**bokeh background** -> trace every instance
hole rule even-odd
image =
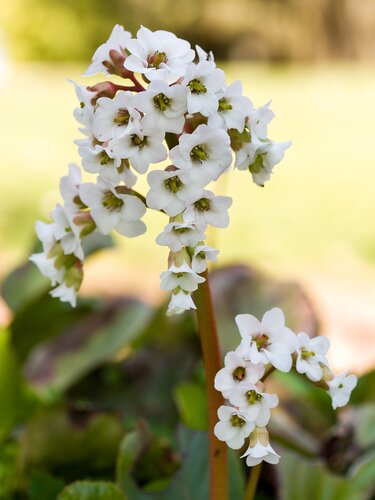
[[[76,103],[73,89],[66,77],[84,84],[83,73],[96,47],[105,40],[116,22],[135,33],[140,23],[152,29],[168,29],[215,53],[216,58],[227,72],[229,81],[242,79],[247,94],[257,107],[271,99],[276,118],[271,125],[270,136],[276,140],[293,140],[293,146],[264,189],[257,188],[244,173],[234,172],[223,181],[219,190],[234,197],[229,230],[211,233],[211,242],[221,249],[220,262],[248,264],[280,278],[299,281],[318,311],[324,333],[329,336],[333,344],[331,361],[337,370],[351,365],[359,373],[374,365],[375,297],[375,208],[374,191],[375,169],[374,129],[375,117],[375,8],[373,0],[166,0],[149,1],[127,0],[11,0],[0,0],[0,103],[1,107],[0,240],[0,278],[26,258],[33,243],[33,226],[36,218],[46,219],[58,198],[58,181],[69,162],[79,160],[73,141],[79,134],[71,112]],[[132,290],[154,304],[160,301],[158,274],[166,265],[166,251],[153,242],[163,223],[162,217],[151,213],[146,219],[149,229],[148,234],[136,240],[118,241],[118,246],[91,259],[87,264],[83,293],[87,295],[117,295]],[[6,325],[11,315],[2,302],[0,321]]]

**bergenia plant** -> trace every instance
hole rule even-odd
[[[273,370],[289,371],[293,368],[326,389],[332,398],[334,408],[346,404],[356,381],[355,376],[346,373],[335,377],[329,368],[326,356],[328,341],[323,338],[312,339],[305,333],[295,334],[285,326],[282,311],[276,308],[266,313],[261,322],[249,315],[237,315],[236,320],[242,339],[236,351],[227,354],[222,369],[207,272],[208,261],[216,261],[218,251],[207,244],[207,227],[226,228],[229,223],[228,210],[233,202],[231,197],[214,193],[214,182],[234,168],[245,171],[257,186],[263,186],[270,179],[274,166],[281,161],[291,142],[275,142],[268,138],[267,128],[274,115],[267,104],[258,108],[243,94],[241,82],[227,83],[224,72],[216,66],[213,55],[198,47],[194,51],[188,42],[167,31],[153,31],[141,26],[135,38],[121,26],[116,25],[107,41],[98,48],[85,75],[116,75],[115,81],[106,80],[89,87],[74,84],[79,103],[74,112],[84,138],[76,140],[83,170],[94,175],[93,182],[82,182],[80,167],[70,164],[69,174],[61,179],[60,189],[64,204],[58,204],[51,214],[52,223],[37,222],[36,231],[44,250],[29,257],[53,285],[51,295],[74,306],[83,276],[84,251],[81,244],[85,237],[96,231],[106,235],[113,230],[128,238],[138,237],[147,231],[142,218],[148,209],[162,211],[167,217],[166,226],[156,239],[157,244],[169,248],[168,268],[161,273],[161,288],[172,293],[167,314],[179,314],[190,309],[196,309],[206,372],[209,410],[210,462],[210,498],[216,500],[226,499],[228,488],[226,445],[240,450],[248,439],[249,446],[243,454],[249,467],[264,461],[275,464],[280,457],[270,444],[266,427],[270,417],[270,410],[278,404],[278,395],[266,393],[264,381]],[[134,189],[138,177],[146,174],[150,190],[143,195]]]

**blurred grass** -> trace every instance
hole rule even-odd
[[[273,98],[272,108],[277,115],[270,129],[270,137],[276,140],[293,140],[293,147],[288,151],[284,162],[277,167],[272,181],[263,189],[254,185],[246,172],[234,172],[218,183],[215,191],[234,196],[230,229],[212,234],[212,244],[218,244],[221,250],[221,262],[235,261],[254,262],[265,268],[290,270],[326,258],[334,260],[339,251],[372,264],[375,260],[375,204],[373,192],[375,173],[374,127],[375,119],[375,67],[350,64],[323,66],[270,66],[259,64],[233,63],[225,65],[229,81],[242,79],[246,93],[257,107]],[[73,140],[80,136],[71,113],[76,104],[73,87],[64,79],[68,77],[84,83],[79,75],[85,70],[85,65],[17,63],[0,88],[2,125],[0,188],[0,274],[4,274],[21,259],[27,256],[32,242],[34,220],[47,217],[49,212],[60,198],[58,192],[59,177],[65,173],[67,163],[79,160]],[[149,228],[146,235],[135,240],[122,240],[120,254],[128,264],[155,271],[165,266],[166,250],[154,244],[154,239],[166,221],[160,214],[150,213],[144,218]],[[145,193],[146,184],[143,178],[137,187]]]

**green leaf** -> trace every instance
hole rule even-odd
[[[35,358],[43,357],[44,361],[43,365],[37,362],[35,364],[29,363],[27,372],[29,380],[33,382],[35,387],[40,394],[47,398],[52,394],[60,394],[77,381],[94,369],[103,364],[113,360],[118,353],[131,344],[142,332],[149,319],[150,310],[140,302],[128,301],[106,309],[75,325],[65,331],[50,343],[39,347]]]
[[[14,496],[13,493],[17,486],[18,478],[17,474],[18,472],[18,447],[16,443],[12,442],[7,442],[0,445],[0,498],[3,500],[13,500]]]
[[[49,474],[44,471],[35,470],[31,474],[30,483],[27,489],[28,496],[30,500],[55,500],[57,495],[61,491],[64,486],[64,481]]]
[[[177,386],[174,392],[175,399],[178,410],[182,421],[185,426],[194,429],[204,430],[208,428],[208,413],[207,396],[204,387],[192,382],[185,382]]]
[[[358,383],[356,387],[351,394],[350,403],[355,405],[367,402],[375,402],[375,370],[373,370],[359,378]]]
[[[78,409],[66,411],[59,407],[41,409],[30,419],[20,436],[20,463],[22,467],[21,474],[26,477],[34,469],[49,471],[70,481],[112,470],[116,460],[118,445],[124,434],[123,426],[117,416],[110,414]]]
[[[112,483],[106,482],[82,481],[78,481],[68,486],[58,495],[57,500],[126,500],[126,498],[122,492]]]
[[[302,491],[304,500],[370,500],[371,496],[374,491],[375,463],[375,454],[373,453],[363,457],[353,465],[346,476],[339,476],[332,473],[328,470],[324,462],[319,460],[307,460],[302,457],[284,449],[281,453],[281,459],[279,464],[276,469],[279,477],[279,482],[280,496],[281,500],[300,500]]]
[[[180,468],[175,475],[169,487],[157,494],[156,499],[161,500],[207,500],[209,484],[208,441],[207,432],[194,430],[181,427],[178,433],[178,450],[183,460]],[[154,498],[151,494],[147,494],[137,486],[130,473],[135,464],[134,460],[142,450],[143,434],[138,430],[125,437],[120,450],[117,471],[117,483],[132,500],[148,500]],[[245,480],[242,466],[238,457],[234,451],[229,449],[229,500],[237,500],[243,497],[245,486]]]
[[[18,268],[6,277],[2,285],[1,290],[2,295],[8,306],[16,313],[22,309],[26,305],[49,289],[49,280],[41,274],[37,267],[32,262],[28,262]]]
[[[9,434],[15,421],[19,414],[19,408],[21,396],[21,380],[19,363],[10,343],[9,338],[9,332],[0,329],[0,443]]]

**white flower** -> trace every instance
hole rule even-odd
[[[86,76],[90,76],[99,73],[109,74],[105,62],[109,62],[111,60],[110,51],[116,51],[123,55],[127,43],[131,38],[131,33],[125,31],[123,27],[116,24],[113,29],[107,41],[98,47],[93,56],[91,64],[84,74]]]
[[[357,377],[354,375],[349,375],[349,370],[345,372],[336,376],[331,380],[327,382],[329,388],[327,392],[331,396],[332,400],[332,405],[333,409],[344,406],[348,403],[351,393],[357,384]]]
[[[329,342],[328,338],[320,336],[311,339],[306,333],[302,332],[296,336],[296,354],[297,352],[296,369],[298,373],[305,374],[311,380],[316,382],[322,379],[323,375],[323,370],[322,366],[328,366],[328,361],[326,358],[326,354],[329,348]]]
[[[168,155],[166,149],[162,143],[164,138],[164,131],[157,128],[142,124],[139,128],[133,128],[120,138],[111,140],[108,145],[112,151],[114,156],[129,160],[134,169],[141,174],[145,173],[151,163],[157,163],[166,159]]]
[[[71,80],[67,80],[74,85],[77,98],[78,98],[80,105],[78,108],[75,108],[73,114],[75,118],[83,127],[79,128],[80,132],[81,132],[87,136],[91,136],[93,133],[93,127],[94,107],[91,100],[95,97],[96,93],[92,91],[87,90],[87,88],[79,85]]]
[[[78,146],[78,152],[81,157],[84,170],[91,173],[99,173],[107,182],[117,183],[119,179],[117,168],[121,165],[121,158],[115,158],[111,150],[107,147],[97,144],[93,145],[91,139],[86,139],[84,140],[79,140],[75,141]]]
[[[153,171],[149,173],[147,179],[151,188],[146,197],[147,205],[156,210],[164,210],[169,216],[173,217],[184,211],[187,202],[200,196],[202,192],[202,185],[191,182],[189,174],[176,169],[175,171]]]
[[[275,394],[269,394],[261,391],[259,387],[251,383],[241,382],[229,395],[229,401],[247,415],[250,420],[254,422],[257,426],[262,427],[268,424],[270,417],[270,409],[275,408],[278,404],[278,396]]]
[[[188,88],[187,107],[190,114],[200,113],[205,116],[209,116],[215,114],[218,109],[218,103],[219,99],[217,93],[222,90],[225,85],[225,76],[222,70],[215,68],[215,64],[210,61],[202,61],[197,64],[192,63],[187,68],[182,84]]]
[[[176,264],[172,264],[168,270],[160,274],[161,284],[160,286],[162,290],[173,290],[179,287],[183,290],[189,292],[195,291],[198,287],[198,284],[202,283],[206,280],[194,272],[185,261],[179,266],[174,265]]]
[[[80,228],[73,223],[72,216],[60,205],[58,204],[51,214],[52,219],[54,220],[53,229],[54,236],[57,241],[59,241],[63,250],[66,255],[73,254],[77,256],[80,260],[84,260],[84,253],[81,245],[80,232]]]
[[[55,298],[59,298],[61,302],[66,302],[70,303],[72,307],[76,306],[77,295],[77,291],[76,290],[73,286],[69,287],[66,283],[63,283],[58,286],[52,290],[50,291],[50,295]]]
[[[74,214],[81,206],[81,202],[79,198],[79,186],[81,182],[81,170],[77,165],[73,164],[69,164],[69,172],[67,176],[63,176],[60,180],[60,191],[61,195],[64,200],[64,207],[70,214]]]
[[[196,307],[191,297],[190,293],[186,292],[181,289],[177,289],[179,290],[172,293],[170,302],[168,306],[167,314],[168,316],[180,314],[187,310],[196,309]]]
[[[141,116],[135,107],[135,97],[130,91],[118,91],[112,100],[110,97],[102,97],[97,100],[97,107],[94,114],[93,131],[96,138],[100,141],[108,141],[112,139],[120,137],[132,127],[139,127]]]
[[[170,86],[163,81],[155,80],[151,82],[146,91],[138,93],[135,97],[137,108],[145,114],[143,121],[144,124],[159,128],[167,132],[179,134],[182,132],[185,121],[184,115],[187,110],[187,88],[178,84]]]
[[[79,146],[78,150],[82,160],[83,168],[88,172],[93,173],[97,173],[107,182],[114,184],[119,184],[122,180],[127,187],[133,187],[137,180],[136,176],[131,170],[128,160],[121,160],[120,158],[114,157],[113,153],[109,148],[102,145],[93,145],[90,139],[74,141]]]
[[[268,130],[268,125],[275,115],[269,108],[271,101],[262,106],[256,109],[252,108],[252,109],[248,115],[247,125],[250,131],[251,138],[251,142],[259,144],[262,141],[267,140]]]
[[[219,100],[217,113],[213,114],[208,117],[208,124],[210,127],[217,128],[236,129],[240,132],[244,131],[245,123],[245,119],[252,107],[251,101],[246,97],[242,95],[242,86],[241,82],[237,81],[230,85],[222,92],[218,94]]]
[[[116,229],[119,233],[129,237],[134,237],[144,233],[146,230],[146,225],[139,219],[146,213],[146,208],[143,202],[135,196],[121,193],[122,186],[115,188],[110,184],[99,178],[97,184],[85,183],[80,186],[80,196],[82,200],[91,210],[91,215],[99,230],[104,234],[108,234],[112,229]]]
[[[203,244],[198,246],[194,249],[194,253],[192,257],[192,261],[191,266],[194,271],[198,274],[204,272],[207,268],[207,261],[217,262],[217,255],[220,251],[210,247]]]
[[[199,62],[206,61],[208,61],[214,64],[215,64],[213,52],[211,51],[208,53],[202,49],[199,45],[197,45],[195,46],[198,57]]]
[[[206,239],[206,235],[202,229],[202,228],[193,223],[170,222],[164,229],[162,233],[160,233],[156,239],[157,243],[162,246],[168,246],[172,252],[178,252],[184,247],[195,247],[199,241],[202,241]]]
[[[64,269],[59,267],[59,269],[55,267],[55,257],[49,258],[46,252],[41,252],[30,255],[29,260],[32,262],[38,267],[39,271],[51,281],[52,286],[62,282],[64,275]]]
[[[232,205],[232,200],[230,197],[222,196],[215,196],[213,192],[204,190],[200,198],[187,205],[186,211],[184,213],[184,220],[196,221],[197,223],[206,224],[216,227],[224,228],[228,226],[229,222],[228,208]]]
[[[239,384],[243,383],[249,385],[253,385],[259,381],[263,375],[265,370],[264,365],[261,364],[255,365],[249,361],[244,360],[234,352],[230,352],[225,356],[224,363],[224,367],[217,374],[215,378],[215,389],[223,393],[223,396],[228,399],[231,393],[236,390]]]
[[[131,55],[126,58],[124,65],[128,70],[144,74],[151,81],[157,79],[172,83],[176,81],[185,74],[187,64],[191,62],[194,58],[194,52],[187,41],[178,38],[172,33],[160,30],[153,32],[142,26],[137,33],[137,38],[129,40],[126,46]]]
[[[217,180],[222,173],[230,166],[232,159],[229,137],[225,130],[217,129],[213,129],[204,124],[200,124],[192,134],[183,134],[179,140],[179,144],[170,151],[170,158],[174,165],[183,170],[189,171],[191,178],[194,182],[199,183],[203,186],[213,180]]]
[[[241,314],[236,316],[235,320],[242,338],[242,340],[236,351],[238,355],[250,360],[254,364],[261,363],[265,364],[270,363],[276,368],[284,372],[290,371],[292,364],[292,354],[295,350],[295,345],[296,339],[295,335],[290,329],[285,326],[285,318],[283,312],[278,308],[274,308],[264,314],[261,323],[254,316],[247,314]]]
[[[257,428],[250,434],[250,445],[248,449],[241,458],[246,457],[246,464],[251,467],[257,465],[263,461],[272,464],[278,464],[280,457],[275,451],[270,444],[267,430],[264,428]]]
[[[216,437],[222,441],[226,441],[228,446],[233,449],[240,449],[243,445],[245,440],[250,434],[254,428],[254,423],[247,418],[246,414],[232,407],[223,405],[219,407],[217,414],[220,420],[215,426],[214,431]]]
[[[45,223],[41,221],[37,221],[35,224],[35,230],[38,238],[41,242],[43,247],[44,252],[49,253],[56,243],[56,240],[54,232],[54,225]]]
[[[252,175],[254,182],[258,185],[263,187],[265,182],[270,179],[273,167],[283,159],[285,150],[291,146],[291,142],[285,142],[279,143],[270,141],[261,143],[254,151],[253,147],[248,144],[245,145],[245,150],[249,150],[249,156],[235,166],[240,170],[244,170],[249,169]]]

